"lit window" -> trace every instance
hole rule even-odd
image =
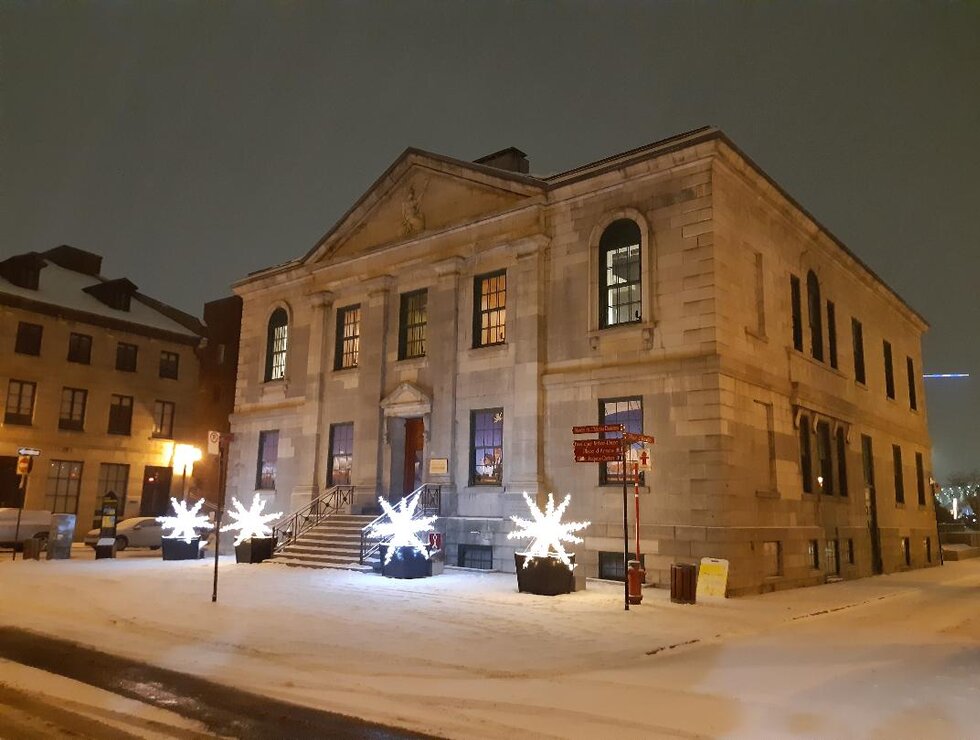
[[[474,312],[473,347],[483,347],[505,343],[506,329],[506,271],[502,270],[497,272],[476,276],[474,280]]]
[[[471,411],[470,480],[470,485],[490,485],[499,486],[502,482],[503,420],[503,408],[491,408]]]
[[[288,345],[288,316],[284,308],[277,308],[270,317],[267,329],[266,359],[265,368],[265,381],[281,380],[285,377]],[[221,349],[222,361],[224,345],[221,345]]]
[[[352,478],[353,434],[354,423],[341,423],[330,425],[330,441],[328,465],[328,486],[345,485],[350,485]]]
[[[335,357],[335,369],[337,370],[357,367],[359,358],[360,312],[360,305],[354,305],[337,310],[337,323]]]
[[[640,321],[642,317],[641,237],[639,226],[630,219],[620,219],[610,224],[602,234],[599,245],[600,315],[600,326],[605,327]]]
[[[275,490],[277,470],[279,430],[274,430],[260,431],[258,446],[258,460],[256,476],[256,488],[260,490]]]
[[[420,290],[401,295],[400,306],[399,339],[399,359],[404,359],[421,357],[426,354],[427,304],[427,290]]]
[[[53,513],[77,514],[79,492],[83,463],[78,461],[51,460],[46,485],[46,493],[45,508]]]

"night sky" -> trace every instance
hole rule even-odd
[[[932,323],[925,341],[926,371],[970,371],[971,380],[926,382],[937,477],[980,468],[980,300],[976,286],[980,275],[980,3],[699,3],[267,2],[5,2],[0,5],[0,184],[0,257],[67,243],[104,254],[104,275],[130,277],[144,292],[200,316],[202,302],[228,294],[230,284],[250,271],[303,255],[407,145],[470,160],[513,144],[528,153],[534,174],[552,173],[707,124],[716,125]]]

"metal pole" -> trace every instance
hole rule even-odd
[[[634,483],[635,525],[636,559],[639,563],[641,559],[640,554],[640,510],[639,487],[639,462],[634,462]]]
[[[629,543],[628,518],[627,466],[627,452],[628,445],[625,438],[621,438],[622,475],[623,479],[623,488],[622,492],[623,504],[623,520],[624,552],[623,556],[624,574],[624,608],[627,612],[629,608],[628,565]]]
[[[12,548],[12,560],[16,560],[16,548],[19,538],[19,532],[21,521],[22,512],[26,501],[26,497],[28,477],[26,474],[21,474],[21,485],[22,493],[20,497],[18,512],[16,522],[13,547]]]
[[[215,525],[214,567],[212,603],[217,602],[218,578],[219,549],[220,541],[220,530],[223,513],[223,507],[225,499],[225,492],[227,465],[227,443],[223,437],[219,441],[219,502]]]
[[[185,505],[187,501],[187,465],[185,462],[182,468],[182,500]]]

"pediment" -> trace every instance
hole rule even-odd
[[[334,261],[353,257],[408,240],[430,232],[436,232],[504,211],[540,191],[541,187],[528,177],[509,177],[510,173],[494,174],[490,168],[474,166],[470,168],[412,153],[400,160],[376,183],[307,256],[307,262]]]
[[[385,416],[415,416],[431,413],[431,397],[418,386],[409,382],[402,382],[389,395],[382,400],[380,404]]]

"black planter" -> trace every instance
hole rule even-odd
[[[236,563],[260,563],[268,559],[272,558],[275,545],[275,538],[271,537],[253,537],[235,546]]]
[[[189,542],[179,538],[164,537],[161,539],[162,545],[162,556],[163,560],[195,560],[200,558],[200,537],[191,538]]]
[[[390,562],[385,563],[388,549],[387,545],[381,544],[379,551],[381,562],[381,574],[386,577],[404,579],[424,578],[431,575],[431,561],[413,547],[402,546],[397,548]]]
[[[550,596],[570,593],[575,590],[574,573],[562,561],[555,557],[549,557],[545,558],[535,557],[524,567],[526,559],[524,554],[515,552],[515,563],[517,575],[519,592]],[[569,559],[574,565],[574,554],[570,554]]]

